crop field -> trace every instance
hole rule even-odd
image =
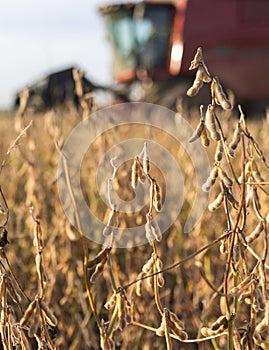
[[[248,118],[248,111],[233,104],[216,77],[212,76],[198,49],[191,66],[197,76],[186,94],[191,98],[207,85],[210,89],[212,98],[202,106],[186,110],[179,103],[177,113],[164,112],[164,108],[141,106],[151,124],[133,126],[132,111],[116,105],[106,110],[107,124],[104,133],[98,122],[98,108],[92,103],[88,106],[81,95],[79,110],[58,109],[34,115],[22,105],[17,112],[0,114],[0,271],[1,315],[0,319],[1,349],[43,349],[84,350],[97,349],[150,350],[154,349],[221,350],[269,349],[268,232],[269,206],[269,158],[268,147],[269,123],[266,118]],[[93,130],[95,136],[90,142],[91,133],[80,133],[77,125]],[[125,115],[128,124],[117,123],[119,111]],[[79,138],[70,141],[69,134],[78,129]],[[87,221],[88,209],[99,221]],[[77,160],[75,156],[83,148],[83,158]],[[121,157],[121,151],[128,149],[128,158]],[[139,108],[134,111],[134,119],[142,112]],[[199,172],[201,160],[204,165],[202,175]],[[143,202],[138,205],[135,201],[137,196]],[[172,120],[171,134],[167,121]],[[100,167],[104,162],[107,166],[103,171]],[[186,127],[186,142],[182,126]],[[161,120],[157,127],[153,120]],[[136,138],[136,143],[127,143]]]

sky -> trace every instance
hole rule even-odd
[[[98,7],[107,3],[116,2],[112,0],[99,0],[2,0],[0,6],[0,110],[12,107],[15,94],[24,86],[32,83],[54,71],[75,65],[85,71],[87,77],[97,83],[108,84],[112,83],[112,63],[109,45],[107,41],[103,18],[98,11]]]

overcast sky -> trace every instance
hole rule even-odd
[[[40,78],[55,70],[75,65],[86,71],[88,78],[100,83],[109,83],[112,79],[112,65],[109,47],[106,38],[104,23],[101,16],[98,12],[98,6],[112,1],[94,0],[1,0],[0,11],[0,108],[7,108],[12,105],[15,93],[26,84],[30,84]]]

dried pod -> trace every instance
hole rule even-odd
[[[31,323],[28,332],[28,334],[30,338],[34,337],[34,336],[37,332],[39,328],[41,323],[40,316],[40,305],[38,300],[37,300],[35,309],[34,310],[33,314],[31,318]]]
[[[261,206],[257,190],[257,187],[256,186],[252,186],[253,202],[253,206],[256,211],[259,211],[261,208]]]
[[[198,70],[197,69],[195,80],[200,81],[202,81],[207,83],[211,81],[211,79],[208,72],[203,66],[204,65],[199,65]]]
[[[241,127],[241,123],[239,122],[238,122],[233,135],[233,138],[229,146],[231,150],[235,150],[237,147],[240,141],[241,137],[241,131],[242,131]]]
[[[210,173],[210,178],[215,181],[217,179],[218,175],[219,168],[217,166],[213,167],[213,168]]]
[[[250,204],[253,200],[253,192],[252,187],[251,185],[247,185],[246,188],[246,207],[249,207]]]
[[[160,336],[164,336],[165,334],[165,322],[164,315],[163,315],[160,327],[157,329],[156,330],[156,335]]]
[[[197,50],[193,60],[191,62],[191,66],[190,64],[189,70],[191,70],[196,69],[199,65],[200,64],[203,62],[203,58],[202,49],[200,46]]]
[[[214,330],[210,329],[212,328],[202,327],[201,330],[201,334],[206,337],[214,336],[220,334],[224,333],[226,330],[224,326],[223,325],[218,328],[220,329]]]
[[[149,243],[150,243],[155,240],[155,236],[152,229],[151,222],[149,221],[147,221],[145,225],[145,227],[146,237]]]
[[[165,336],[167,349],[172,349],[172,345],[170,333],[170,325],[169,314],[169,310],[165,308],[164,309],[163,317],[164,319],[164,324]]]
[[[131,178],[131,185],[133,189],[135,189],[137,185],[138,177],[139,179],[139,172],[140,166],[139,162],[137,158],[135,158],[133,164],[132,163]]]
[[[202,144],[204,147],[208,147],[210,145],[210,141],[207,135],[207,132],[205,127],[202,131],[201,136],[201,140]]]
[[[35,309],[37,302],[35,298],[29,305],[26,310],[24,314],[24,315],[20,321],[20,326],[23,327],[27,324],[33,313]]]
[[[163,268],[163,264],[160,258],[158,257],[156,257],[155,261],[155,265],[157,272],[161,272],[162,268]],[[162,273],[159,273],[157,276],[157,283],[160,288],[162,288],[164,286],[165,282],[164,278]]]
[[[106,225],[103,230],[103,236],[107,237],[105,236],[109,236],[111,235],[113,231],[113,227],[111,226]]]
[[[124,330],[127,325],[127,320],[126,303],[125,298],[121,295],[119,295],[117,299],[118,312],[119,322],[119,328],[122,332]]]
[[[228,150],[227,151],[230,158],[235,158],[235,151],[229,147],[228,146]]]
[[[233,183],[232,179],[228,176],[226,172],[220,167],[219,166],[219,171],[218,173],[220,178],[224,183],[226,187],[232,187]]]
[[[143,168],[145,174],[148,174],[150,170],[150,161],[147,147],[147,143],[145,141],[144,145],[143,152],[142,164]]]
[[[146,176],[142,171],[141,167],[139,167],[138,176],[138,180],[140,183],[145,184],[146,178]]]
[[[207,67],[205,65],[201,65],[200,67],[199,65],[198,72],[199,70],[201,71],[200,75],[201,73],[201,77],[203,81],[203,82],[208,83],[212,81],[211,76],[210,78],[210,73],[208,71]]]
[[[104,306],[107,310],[111,310],[115,305],[116,304],[117,296],[114,292],[111,297],[109,299],[105,304]]]
[[[156,220],[154,218],[151,222],[151,224],[152,232],[157,242],[160,242],[162,238],[162,233],[158,224]]]
[[[232,109],[232,105],[228,99],[225,94],[217,94],[216,96],[217,100],[221,106],[224,110],[230,110]]]
[[[187,96],[191,97],[195,96],[198,92],[197,88],[195,86],[191,86],[187,91],[187,93],[186,91]]]
[[[42,254],[41,252],[38,252],[35,257],[35,259],[36,267],[39,279],[40,280],[42,280],[42,274],[41,270],[42,270],[41,266],[43,265],[43,261]]]
[[[136,284],[136,295],[139,297],[143,296],[142,295],[142,291],[143,281],[140,279]],[[139,278],[142,276],[140,275],[137,277]]]
[[[172,324],[171,329],[176,336],[182,341],[187,340],[188,338],[188,334],[184,331],[180,330],[173,325]]]
[[[201,119],[196,129],[193,133],[190,139],[189,138],[189,143],[191,143],[198,139],[201,135],[204,128],[205,128],[204,121],[202,120]]]
[[[212,212],[213,212],[218,209],[221,205],[224,199],[224,193],[225,192],[221,191],[213,202],[208,205],[208,209]]]
[[[215,157],[214,155],[215,162],[220,162],[222,160],[224,149],[223,144],[221,140],[220,139],[217,143],[217,147],[215,153]]]
[[[260,222],[259,222],[255,229],[247,236],[246,237],[246,241],[249,245],[251,243],[259,237],[264,228],[264,225],[262,221]]]
[[[220,316],[211,326],[210,329],[214,331],[218,330],[221,326],[223,326],[225,330],[226,329],[228,328],[228,322],[226,316],[222,316],[224,315]]]
[[[204,84],[203,80],[198,80],[196,77],[195,79],[192,86],[188,89],[186,94],[188,95],[186,96],[192,97],[196,95]]]
[[[252,162],[252,174],[255,180],[255,181],[259,182],[263,182],[265,181],[263,177],[262,177],[257,165],[257,164],[254,159]]]
[[[160,324],[162,325],[157,329],[156,330],[156,335],[159,336],[164,336],[165,334],[165,329],[164,324]]]
[[[155,262],[156,257],[154,253],[153,253],[151,257],[147,262],[147,263],[144,264],[142,268],[142,271],[147,274],[151,271]]]
[[[9,293],[9,294],[15,303],[20,304],[21,300],[21,297],[19,293],[18,293],[11,280],[8,276],[6,279],[6,286]]]
[[[256,182],[265,182],[264,178],[261,176],[260,172],[258,172],[254,171],[253,174],[253,176]]]
[[[75,228],[74,226],[73,226],[67,221],[65,225],[65,232],[67,236],[70,241],[77,241],[79,238],[78,232]]]
[[[107,237],[105,236],[109,236],[111,235],[113,231],[113,227],[109,225],[106,225],[103,230],[103,236]]]
[[[206,76],[204,76],[204,82],[208,83],[212,81],[212,79],[207,67],[203,61],[203,68],[205,72]]]
[[[153,200],[153,204],[156,211],[159,212],[161,210],[162,204],[161,191],[160,187],[157,183],[155,179],[153,179],[152,182]]]
[[[244,302],[249,305],[252,303],[252,296],[253,294],[251,290],[249,289],[247,289],[243,291],[240,295],[238,299],[240,302]]]
[[[227,198],[228,200],[235,210],[237,210],[239,208],[239,204],[237,200],[234,197],[232,193],[228,190],[226,192]]]
[[[95,266],[99,263],[104,259],[105,259],[111,250],[111,247],[104,249],[96,255],[93,259],[89,260],[88,259],[87,267],[90,268],[94,267]]]
[[[223,254],[228,252],[227,239],[223,239],[221,242],[220,247],[220,253]]]
[[[103,230],[103,236],[105,236],[105,237],[110,235],[113,233],[117,233],[117,228],[119,223],[118,222],[118,211],[114,209],[110,209],[110,211],[107,223]]]
[[[209,176],[205,183],[202,186],[202,190],[206,192],[208,192],[215,183],[216,180],[218,176],[219,168],[216,166],[214,166],[211,171]]]
[[[162,288],[164,286],[165,282],[163,275],[164,274],[158,274],[157,277],[157,283],[160,288]]]
[[[158,257],[156,257],[155,264],[157,271],[161,271],[163,268],[163,264],[162,260]]]
[[[183,322],[177,317],[177,315],[169,310],[169,318],[171,322],[175,324],[178,329],[182,331],[185,330],[185,326]]]
[[[154,295],[153,281],[153,277],[150,277],[146,279],[146,283],[145,283],[147,291],[152,295]]]
[[[44,242],[42,236],[42,231],[41,227],[40,222],[41,221],[37,220],[35,222],[34,234],[33,245],[36,247],[38,251],[42,250],[44,246]]]
[[[57,326],[58,321],[57,320],[57,319],[50,309],[44,301],[40,301],[40,304],[41,310],[43,313],[47,321],[50,325],[54,327]]]
[[[113,232],[112,221],[114,214],[115,211],[113,209],[109,209],[109,217],[108,215],[107,223],[103,230],[103,236],[108,236]]]
[[[254,276],[250,275],[248,276],[236,286],[231,289],[229,293],[231,295],[235,294],[233,295],[239,294],[250,285],[253,281],[253,277]]]
[[[260,349],[267,350],[269,349],[269,341],[265,340],[264,340],[258,345],[262,348]]]
[[[101,275],[104,269],[105,264],[107,260],[106,258],[101,261],[101,262],[97,264],[93,273],[91,276],[90,281],[90,283],[95,283]]]
[[[122,295],[125,300],[126,304],[128,308],[131,308],[131,303],[129,298],[125,289],[122,290]]]
[[[43,257],[41,252],[38,252],[35,257],[36,267],[37,272],[39,280],[43,283],[41,284],[46,284],[48,279],[46,274],[44,265],[43,261]]]
[[[259,145],[254,139],[253,142],[254,142],[253,144],[256,152],[259,157],[264,163],[267,168],[269,167],[267,163],[267,161],[263,151]]]
[[[252,161],[250,160],[246,163],[245,170],[245,175],[247,179],[251,174],[252,170]]]
[[[224,110],[228,110],[232,109],[232,106],[225,93],[224,92],[222,87],[217,77],[215,77],[215,81],[213,83],[213,88],[215,96],[215,100],[217,104],[221,106]]]
[[[133,322],[133,318],[134,310],[133,304],[132,307],[128,308],[127,306],[127,317],[126,315],[127,324],[129,324]]]
[[[205,119],[205,124],[210,133],[212,139],[219,141],[221,138],[219,133],[217,129],[215,113],[214,114],[214,109],[213,105],[209,104],[206,112]]]

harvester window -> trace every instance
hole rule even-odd
[[[109,38],[112,45],[114,57],[114,71],[116,76],[128,71],[134,71],[138,68],[142,68],[148,70],[166,69],[167,65],[169,51],[170,37],[170,33],[174,12],[174,8],[170,6],[162,6],[157,5],[153,6],[146,6],[143,17],[138,18],[134,16],[133,10],[128,9],[128,11],[123,9],[107,16],[107,26]]]

